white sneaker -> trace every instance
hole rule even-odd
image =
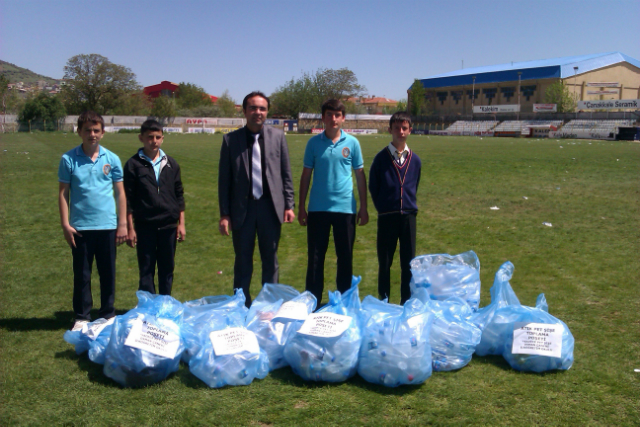
[[[84,328],[82,327],[90,322],[86,320],[76,320],[73,327],[72,327],[71,331],[80,331]]]

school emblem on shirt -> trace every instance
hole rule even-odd
[[[109,164],[105,164],[103,167],[103,172],[106,176],[110,173],[111,169],[111,165]]]
[[[350,154],[350,149],[347,147],[345,147],[344,149],[343,147],[342,154],[344,158],[348,158],[348,157]]]

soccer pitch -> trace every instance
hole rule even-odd
[[[516,266],[511,284],[522,304],[534,306],[537,294],[545,292],[551,314],[566,322],[575,338],[574,364],[571,370],[528,375],[512,370],[502,357],[474,357],[468,366],[453,372],[435,372],[423,385],[390,389],[366,382],[357,376],[342,384],[304,382],[285,367],[248,386],[210,389],[183,366],[165,381],[143,389],[124,389],[102,374],[102,367],[77,354],[61,337],[72,324],[71,300],[72,288],[71,253],[62,236],[57,208],[57,169],[61,154],[82,142],[74,133],[0,134],[0,425],[428,425],[640,425],[640,356],[640,276],[640,143],[626,142],[459,137],[411,136],[407,143],[423,160],[419,197],[417,254],[476,252],[481,262],[482,295],[480,305],[488,305],[494,273],[507,259]],[[177,250],[173,296],[181,301],[232,292],[233,252],[231,238],[218,235],[217,173],[221,136],[169,134],[162,148],[180,163],[185,190],[187,237]],[[296,222],[283,225],[279,253],[281,282],[303,291],[306,271],[306,230]],[[370,224],[357,228],[354,252],[354,274],[363,276],[359,296],[377,295],[376,213],[369,199]],[[123,245],[118,249],[116,307],[119,315],[136,305],[137,264],[134,250]],[[118,154],[123,164],[141,146],[135,134],[106,134],[101,144]],[[296,198],[307,135],[288,135]],[[374,155],[391,141],[388,135],[360,136],[367,174]],[[335,289],[335,255],[330,242],[325,271],[325,291]],[[399,261],[397,252],[392,271],[391,302],[399,303]],[[252,296],[259,294],[259,255],[256,249]],[[98,278],[94,267],[94,303],[99,304]]]

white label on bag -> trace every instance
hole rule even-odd
[[[558,358],[561,357],[563,326],[560,324],[549,324],[522,322],[516,322],[514,326],[512,352],[514,354],[523,354],[538,355]]]
[[[351,322],[352,318],[348,316],[328,312],[326,313],[315,313],[310,315],[304,323],[298,332],[302,334],[320,337],[338,337],[347,330]]]
[[[211,332],[209,336],[216,356],[230,355],[244,351],[252,353],[259,353],[260,351],[259,345],[256,337],[253,332],[243,328],[236,327]]]
[[[180,337],[176,334],[170,331],[165,330],[141,318],[137,318],[134,322],[133,326],[130,331],[124,344],[127,346],[136,348],[147,351],[158,356],[174,359],[180,345]]]
[[[82,333],[92,340],[96,340],[99,335],[105,327],[114,323],[116,317],[113,317],[107,320],[103,318],[98,319],[90,324],[83,325]]]
[[[415,329],[417,326],[421,326],[423,323],[423,316],[421,315],[417,315],[407,319],[407,323],[411,329]]]
[[[309,314],[307,310],[307,307],[304,303],[288,301],[288,302],[283,303],[273,318],[282,318],[296,320],[305,320]]]

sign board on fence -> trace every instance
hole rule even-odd
[[[117,132],[122,129],[127,130],[139,130],[141,126],[105,126],[104,128],[105,132],[113,133]]]
[[[632,109],[636,110],[640,109],[640,99],[627,99],[623,100],[605,100],[583,101],[578,101],[578,110],[586,110],[593,109],[597,110],[604,109],[602,110],[623,109]]]
[[[137,348],[159,356],[174,359],[180,344],[180,336],[177,334],[162,327],[153,324],[141,318],[137,318],[134,322],[132,327],[124,343],[127,346]]]
[[[621,85],[617,82],[587,82],[586,85],[588,87],[618,87]]]
[[[551,324],[520,322],[516,322],[514,326],[512,352],[514,354],[524,354],[545,356],[558,358],[561,357],[562,343],[562,336],[564,328],[561,324]]]
[[[587,93],[589,95],[601,95],[614,94],[618,94],[618,89],[607,89],[603,90],[588,90]]]
[[[539,112],[557,112],[557,104],[533,104],[533,111],[534,113]]]
[[[512,105],[506,105],[484,106],[473,106],[473,113],[486,114],[506,113],[519,112],[520,110],[520,106],[516,104]]]
[[[348,316],[327,312],[323,313],[315,313],[310,315],[297,333],[308,335],[327,338],[337,337],[346,331],[351,323],[352,318]]]
[[[379,130],[375,129],[341,129],[345,132],[351,134],[377,134]],[[314,134],[319,134],[321,133],[325,130],[321,128],[312,128],[311,133]]]
[[[195,128],[191,127],[189,128],[188,129],[188,133],[208,133],[212,134],[216,132],[216,129],[212,128]]]
[[[615,136],[612,132],[604,131],[582,130],[562,130],[558,131],[549,131],[549,138],[570,139],[590,139],[611,140],[615,140]]]
[[[182,133],[182,128],[180,127],[164,127],[163,130],[164,133]]]

